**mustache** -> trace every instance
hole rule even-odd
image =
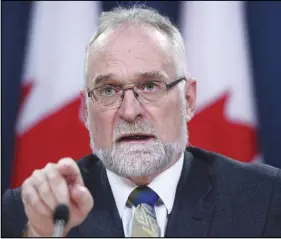
[[[151,121],[147,120],[142,120],[138,119],[133,123],[129,123],[123,120],[119,122],[117,126],[115,127],[113,135],[113,140],[116,141],[121,135],[128,134],[139,134],[137,133],[149,134],[154,135],[158,139],[155,128]]]

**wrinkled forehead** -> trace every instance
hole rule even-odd
[[[109,30],[99,36],[89,50],[87,65],[87,74],[88,82],[92,84],[99,75],[112,75],[116,77],[132,77],[140,73],[151,72],[161,72],[169,77],[173,77],[175,74],[175,68],[172,54],[173,52],[171,43],[165,34],[151,27],[122,26],[114,30]]]

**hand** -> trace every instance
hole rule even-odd
[[[48,163],[46,167],[40,170],[35,170],[31,176],[25,180],[22,186],[22,197],[25,210],[28,220],[27,236],[36,236],[51,237],[54,229],[53,216],[54,211],[57,205],[61,203],[68,205],[70,213],[69,216],[69,221],[65,228],[64,234],[66,235],[72,228],[81,224],[85,219],[93,206],[93,199],[89,191],[85,186],[79,169],[75,161],[70,158],[61,159],[57,164]]]

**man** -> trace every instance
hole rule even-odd
[[[72,159],[68,158],[61,159],[57,164],[49,164],[44,168],[36,171],[16,190],[7,190],[3,197],[2,208],[2,236],[20,237],[18,236],[51,237],[54,229],[52,218],[56,206],[62,203],[67,205],[70,211],[70,218],[64,230],[64,236],[73,237],[127,237],[134,236],[201,237],[205,236],[218,237],[238,237],[281,236],[281,170],[266,165],[244,164],[217,154],[189,146],[186,124],[190,121],[195,111],[196,93],[196,80],[190,77],[186,69],[184,42],[179,32],[167,19],[153,10],[135,7],[130,9],[119,9],[103,14],[97,32],[91,40],[87,48],[85,64],[85,89],[81,91],[86,125],[89,130],[93,154],[80,159],[77,163]]]

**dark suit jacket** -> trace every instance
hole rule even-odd
[[[189,146],[186,151],[183,169],[177,189],[173,210],[169,216],[166,231],[166,237],[255,237],[272,236],[281,237],[281,169],[259,164],[247,164],[232,160],[217,154]],[[92,194],[95,201],[94,208],[83,223],[70,231],[68,237],[124,237],[123,228],[103,164],[96,156],[90,155],[78,161],[85,184]],[[21,199],[21,188],[13,190],[7,190],[2,199],[2,237],[20,237],[27,221]]]

